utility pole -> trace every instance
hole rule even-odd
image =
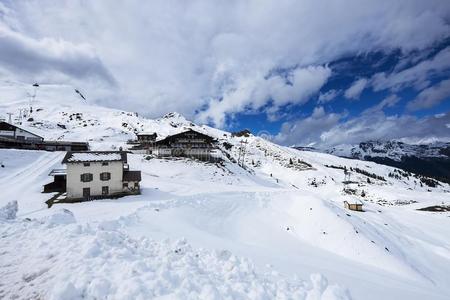
[[[10,124],[12,124],[12,117],[13,113],[7,113],[8,117],[9,115],[8,122]]]

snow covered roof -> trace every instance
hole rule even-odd
[[[122,151],[87,151],[85,152],[67,152],[67,153],[62,162],[63,164],[66,163],[90,162],[99,162],[116,161],[120,161],[127,162],[127,156],[126,152]]]
[[[354,198],[352,199],[350,199],[344,200],[344,204],[346,202],[350,204],[354,204],[363,205],[363,202],[361,200]]]
[[[67,171],[66,169],[53,169],[49,174],[49,176],[62,175],[66,175]]]

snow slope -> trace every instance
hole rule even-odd
[[[433,205],[450,205],[450,187],[443,183],[432,184],[424,178],[371,162],[340,158],[332,155],[298,150],[276,145],[258,137],[235,137],[224,131],[193,124],[175,113],[156,120],[149,120],[134,114],[91,105],[75,98],[68,102],[60,100],[71,95],[71,87],[44,86],[35,105],[42,109],[32,115],[33,121],[24,121],[24,126],[47,137],[89,141],[93,149],[108,150],[126,146],[125,141],[133,137],[132,131],[156,131],[161,137],[191,127],[214,136],[219,140],[224,164],[213,164],[184,159],[149,159],[144,155],[129,155],[130,168],[142,170],[142,194],[119,199],[70,204],[56,204],[49,210],[44,202],[52,195],[40,193],[43,185],[51,180],[47,175],[52,168],[59,168],[64,153],[11,150],[0,150],[0,159],[6,167],[0,169],[0,207],[16,199],[19,207],[16,220],[2,221],[0,232],[3,241],[0,245],[0,295],[27,298],[32,295],[60,299],[81,296],[113,299],[164,296],[177,298],[236,298],[269,299],[275,298],[318,299],[323,291],[322,299],[448,299],[450,295],[448,276],[450,272],[450,214],[416,210]],[[14,98],[11,85],[7,94],[13,100],[0,103],[0,114],[27,105],[28,99]],[[343,200],[364,202],[364,212],[351,212],[343,208]],[[237,164],[240,145],[245,145],[244,167]],[[343,166],[350,171],[350,183],[344,183]],[[323,277],[309,275],[320,272],[334,284],[330,288]]]

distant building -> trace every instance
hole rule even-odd
[[[351,203],[347,201],[344,201],[344,207],[347,209],[355,211],[363,211],[363,203],[358,200],[354,200],[356,201],[352,201]]]
[[[216,160],[220,158],[217,148],[217,140],[210,136],[191,129],[174,135],[167,136],[163,139],[157,140],[157,133],[141,133],[137,135],[137,140],[128,143],[134,145],[130,148],[133,152],[140,153],[151,154],[157,157],[189,157],[207,161]]]
[[[5,122],[0,122],[0,148],[13,149],[43,150],[50,151],[84,151],[89,150],[89,144],[85,142],[57,141],[44,141],[44,138],[38,135],[9,123]]]
[[[9,123],[2,121],[4,122],[0,122],[0,137],[22,141],[42,141],[45,139],[44,138],[36,134],[30,132],[24,129],[18,127]]]
[[[142,132],[137,134],[137,142],[138,142],[145,145],[146,144],[151,144],[155,142],[157,137],[157,133],[154,132],[150,133],[144,132]]]
[[[173,135],[167,137],[161,140],[155,142],[151,153],[159,157],[190,157],[202,160],[218,160],[217,151],[217,141],[212,137],[194,130],[190,129],[189,130]]]
[[[157,133],[151,133],[141,132],[136,134],[137,138],[134,140],[128,140],[127,144],[131,145],[132,146],[128,149],[135,151],[133,152],[141,152],[145,153],[148,149],[153,148],[155,142],[157,137]]]
[[[90,151],[88,152],[67,152],[62,162],[67,166],[65,170],[55,170],[48,175],[53,175],[55,179],[53,183],[44,186],[44,191],[52,191],[67,192],[66,199],[71,200],[86,200],[108,198],[140,193],[141,171],[130,171],[127,162],[127,153],[123,151]],[[65,178],[65,190],[62,183]],[[58,190],[62,185],[62,189]]]

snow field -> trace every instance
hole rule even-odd
[[[313,274],[307,282],[295,278],[286,278],[268,268],[265,273],[257,272],[251,261],[234,255],[227,250],[215,251],[193,248],[183,239],[175,241],[156,241],[146,238],[134,239],[121,230],[118,221],[102,222],[96,225],[81,225],[77,223],[73,213],[67,210],[59,210],[45,218],[29,220],[13,220],[4,218],[0,220],[0,232],[2,239],[0,246],[0,298],[28,299],[33,298],[58,299],[198,299],[350,299],[349,292],[339,286],[330,284],[322,275]],[[14,210],[13,205],[6,210]]]

